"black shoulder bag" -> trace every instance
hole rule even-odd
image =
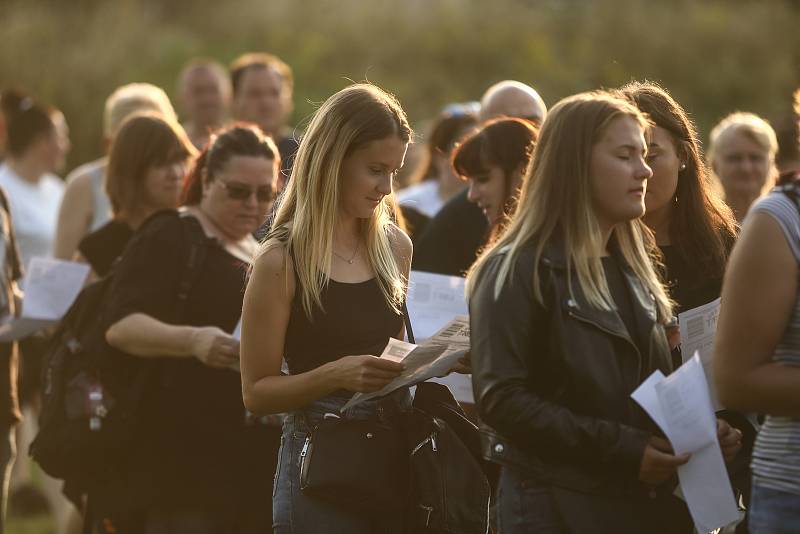
[[[410,462],[405,431],[400,421],[390,425],[376,419],[363,420],[333,418],[325,419],[314,427],[307,438],[301,453],[300,483],[302,492],[367,515],[401,511],[407,507],[410,491]],[[403,312],[409,340],[413,342],[413,335],[405,303]]]

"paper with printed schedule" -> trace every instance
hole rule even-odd
[[[23,281],[24,297],[22,303],[21,316],[0,325],[0,342],[6,342],[22,339],[40,330],[54,325],[61,319],[72,304],[83,287],[90,270],[88,265],[80,263],[40,257],[33,257],[28,265],[28,271]]]
[[[418,271],[411,271],[409,278],[408,300],[407,304],[412,325],[417,343],[421,343],[438,331],[454,317],[468,314],[468,307],[465,295],[465,278]],[[446,385],[460,403],[474,404],[471,374],[452,373],[446,376],[430,378],[430,381]]]
[[[718,399],[712,378],[712,360],[714,348],[714,340],[720,307],[720,298],[709,303],[679,314],[678,318],[681,341],[681,349],[684,363],[692,358],[696,351],[699,355],[704,370],[715,411],[721,410],[722,406]]]
[[[631,395],[660,427],[670,442],[676,454],[691,454],[689,462],[677,469],[682,492],[698,532],[709,532],[738,520],[739,515],[717,436],[716,419],[702,363],[696,351],[694,356],[667,378],[657,370]]]
[[[400,388],[414,385],[436,376],[446,374],[469,349],[469,321],[467,316],[458,316],[438,332],[421,344],[416,345],[392,339],[388,343],[381,356],[396,361],[402,361],[405,367],[399,376],[380,390],[370,393],[357,393],[342,407],[342,412],[367,400],[387,395]]]

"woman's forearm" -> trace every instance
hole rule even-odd
[[[196,328],[188,326],[178,326],[165,323],[143,313],[136,313],[127,316],[114,324],[106,331],[106,339],[112,347],[133,355],[143,357],[193,357],[193,341]]]
[[[717,371],[717,383],[720,399],[723,405],[728,409],[766,413],[778,416],[800,417],[800,367],[791,366],[773,362],[769,362],[740,373],[729,372],[723,367]]]
[[[257,415],[262,415],[288,412],[303,407],[311,402],[340,389],[331,372],[331,364],[329,363],[307,372],[296,375],[282,376],[266,376],[249,385],[245,383],[243,389],[243,396],[245,407],[251,412]]]

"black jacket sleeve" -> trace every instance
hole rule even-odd
[[[549,327],[551,320],[548,314],[560,312],[546,309],[535,300],[533,288],[532,260],[518,262],[498,296],[494,297],[494,285],[503,255],[490,259],[470,299],[471,335],[474,392],[479,414],[483,421],[524,451],[530,451],[542,460],[555,459],[567,463],[583,465],[589,463],[636,477],[649,435],[646,431],[613,421],[580,414],[546,397],[535,389],[536,375],[557,376],[548,366],[552,366]]]

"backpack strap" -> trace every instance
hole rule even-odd
[[[190,247],[183,274],[180,280],[176,301],[175,318],[179,323],[184,319],[189,295],[199,276],[207,251],[206,247],[208,239],[199,221],[187,212],[180,215],[184,230],[184,236]]]

